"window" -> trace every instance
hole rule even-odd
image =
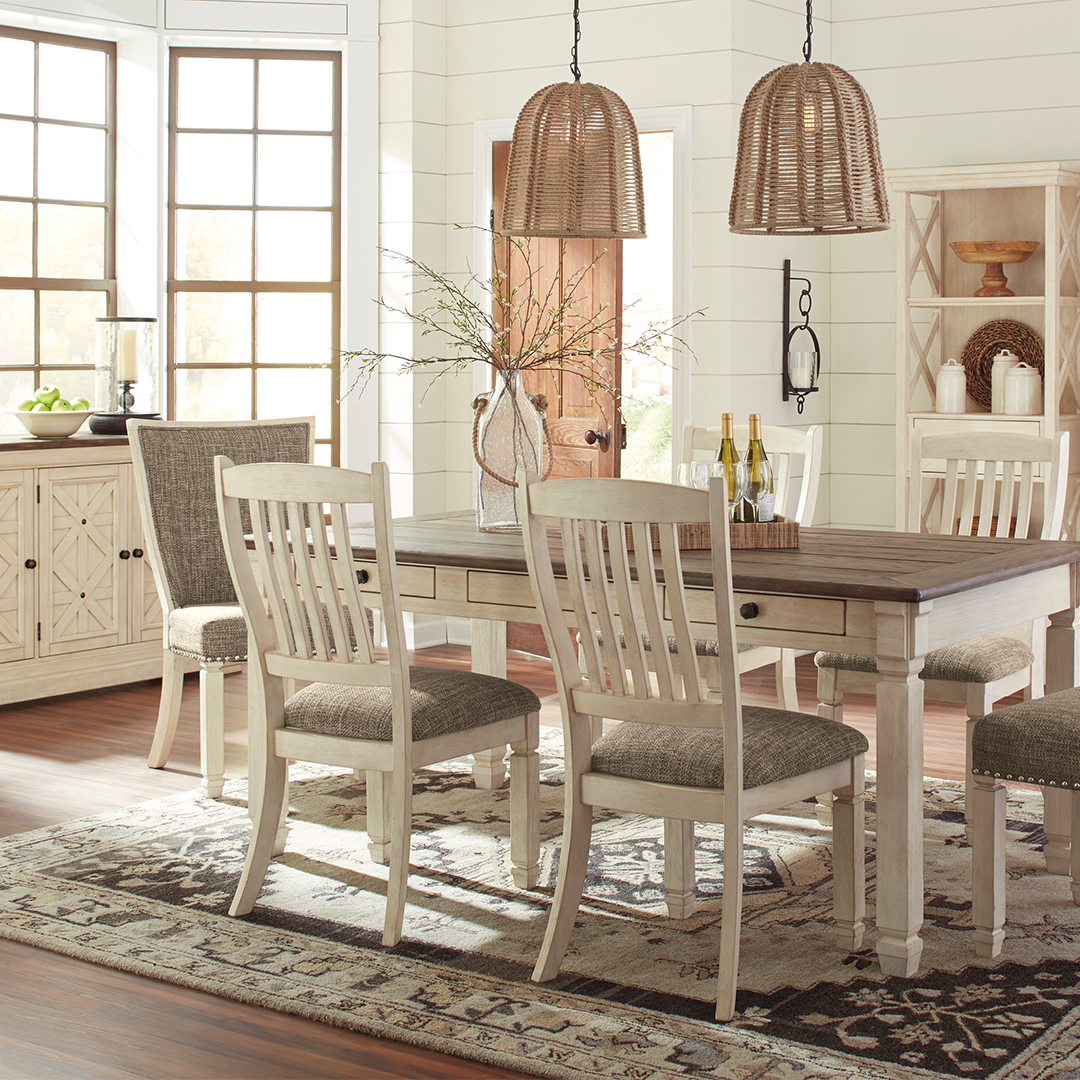
[[[42,384],[55,383],[69,399],[81,395],[93,401],[96,318],[115,314],[115,45],[4,27],[0,29],[0,235],[0,408],[13,408]],[[3,431],[24,431],[11,417],[6,417]]]
[[[340,455],[339,414],[340,241],[341,69],[340,53],[180,49],[171,51],[167,370],[169,416],[187,420],[220,420],[316,415],[317,459],[336,464]]]

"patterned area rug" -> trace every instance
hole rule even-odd
[[[926,917],[923,971],[912,981],[884,977],[874,960],[872,928],[865,949],[851,956],[837,952],[828,924],[831,885],[829,847],[810,804],[753,822],[746,834],[747,881],[738,1013],[730,1025],[713,1021],[721,883],[719,830],[698,827],[699,908],[687,921],[669,921],[663,908],[661,823],[634,816],[604,815],[598,819],[587,897],[559,980],[540,986],[529,981],[554,885],[561,823],[560,736],[545,734],[542,886],[532,894],[515,889],[508,871],[507,793],[475,791],[464,761],[417,776],[413,863],[403,942],[393,950],[380,947],[385,875],[367,856],[363,785],[348,773],[302,766],[293,770],[290,850],[273,864],[254,914],[240,921],[225,914],[244,858],[247,822],[244,784],[233,782],[220,803],[187,793],[0,841],[0,935],[79,958],[373,1034],[544,1077],[722,1078],[1054,1078],[1080,1077],[1080,910],[1071,904],[1067,879],[1047,875],[1041,864],[1040,798],[1034,792],[1010,794],[1008,921],[1003,957],[978,961],[970,945],[968,848],[962,844],[961,788],[945,781],[926,782]],[[873,916],[873,789],[868,815],[868,907]]]

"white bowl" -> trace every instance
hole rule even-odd
[[[33,411],[5,410],[10,414],[18,417],[30,434],[44,438],[54,438],[67,437],[76,433],[93,413],[100,410],[60,411]]]

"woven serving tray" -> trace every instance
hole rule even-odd
[[[777,515],[773,522],[757,524],[731,523],[729,527],[731,549],[774,549],[795,548],[799,546],[799,523]],[[708,522],[681,524],[677,526],[678,543],[681,550],[705,550],[711,548],[711,531]],[[659,528],[654,524],[651,528],[653,550],[660,550]],[[627,535],[627,550],[633,550],[633,537],[628,530]]]
[[[1042,377],[1044,370],[1044,349],[1042,341],[1032,328],[1014,320],[1000,319],[989,321],[978,328],[965,343],[960,358],[967,375],[967,392],[972,399],[987,410],[991,409],[991,373],[993,356],[1007,347],[1019,360],[1036,369]]]

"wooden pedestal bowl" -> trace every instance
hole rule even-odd
[[[1039,246],[1039,241],[972,241],[968,242],[950,242],[950,246],[964,263],[985,264],[985,272],[982,278],[982,287],[974,293],[974,297],[1010,297],[1016,294],[1007,287],[1007,279],[1002,270],[1002,263],[1023,263]]]

